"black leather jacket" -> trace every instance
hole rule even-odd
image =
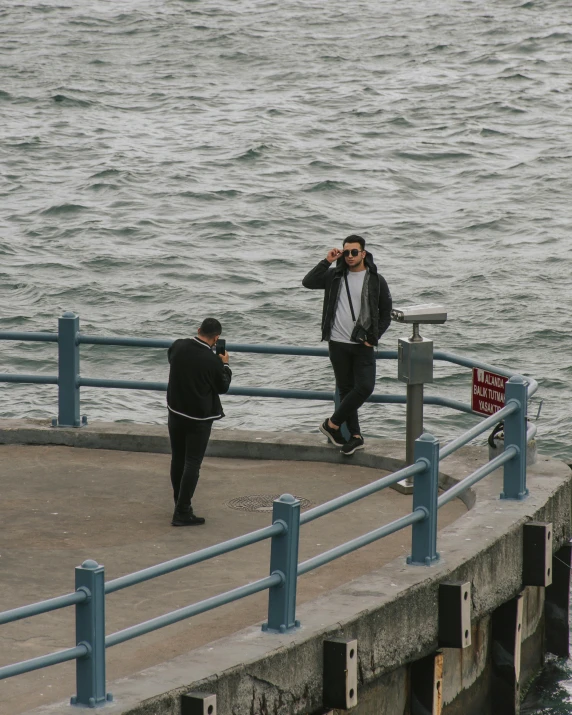
[[[220,358],[216,356],[208,344],[196,337],[176,340],[168,350],[168,358],[170,365],[169,379],[167,393],[167,404],[170,411],[180,416],[197,421],[218,420],[224,416],[219,395],[227,392],[231,383],[232,373],[228,365],[223,364]]]
[[[302,282],[303,286],[310,289],[324,289],[324,294],[322,321],[322,340],[329,340],[335,315],[341,282],[344,274],[348,269],[344,259],[340,257],[335,264],[330,264],[327,259],[321,260],[304,278]],[[371,253],[366,252],[365,263],[369,271],[368,277],[369,283],[369,304],[371,316],[371,325],[367,333],[367,342],[373,345],[377,345],[379,340],[387,329],[391,321],[392,299],[387,283],[382,275],[378,272]]]

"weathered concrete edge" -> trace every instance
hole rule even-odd
[[[320,434],[283,433],[242,430],[226,430],[214,429],[207,451],[209,457],[297,461],[313,461],[361,466],[391,471],[395,471],[404,466],[405,447],[403,441],[393,440],[369,439],[367,450],[358,452],[349,459],[332,446],[327,445]],[[167,428],[163,426],[126,423],[110,423],[96,422],[81,428],[53,428],[48,420],[32,420],[0,419],[0,444],[53,445],[92,449],[102,449],[170,454],[170,446]],[[459,479],[442,472],[440,476],[440,486],[446,490]],[[469,510],[475,504],[475,493],[472,488],[460,497]]]
[[[104,710],[125,715],[179,715],[179,694],[196,689],[217,693],[219,712],[250,713],[254,699],[264,700],[264,707],[279,713],[308,713],[321,707],[322,640],[327,636],[341,635],[358,638],[360,684],[368,684],[383,674],[432,651],[436,646],[437,621],[436,610],[438,583],[444,580],[471,580],[473,587],[473,620],[479,619],[522,590],[522,524],[529,520],[551,521],[554,526],[554,550],[570,539],[570,473],[567,465],[544,457],[529,472],[530,498],[522,502],[499,502],[498,485],[490,478],[479,484],[474,508],[440,533],[439,542],[442,560],[431,568],[406,566],[400,558],[372,573],[357,579],[298,609],[303,626],[291,635],[264,635],[256,625],[172,660],[109,685],[117,700]],[[451,472],[460,477],[487,459],[486,449],[469,447],[456,453]],[[34,715],[53,715],[61,713],[66,704],[59,703],[34,710]],[[311,436],[295,435],[296,440],[303,440]]]

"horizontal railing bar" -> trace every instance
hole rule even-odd
[[[444,397],[424,395],[423,400],[424,404],[443,406],[447,407],[470,414],[479,414],[474,411],[470,405],[459,401]],[[402,400],[405,404],[406,399]]]
[[[299,390],[231,386],[227,394],[237,396],[315,400],[334,401],[334,393],[325,391]],[[79,377],[78,386],[102,388],[133,389],[167,391],[167,383],[113,379]],[[469,405],[447,398],[432,396],[424,396],[424,404],[441,405],[469,413],[474,413]],[[406,404],[406,395],[375,394],[368,397],[367,402],[389,404]]]
[[[334,392],[307,390],[297,390],[274,388],[235,387],[231,387],[228,392],[229,395],[259,397],[276,398],[299,399],[334,401]]]
[[[308,523],[318,518],[334,511],[357,501],[367,496],[423,471],[427,468],[425,463],[416,463],[361,487],[304,512],[300,518],[300,525]]]
[[[228,343],[227,347],[228,351],[251,353],[281,355],[279,354],[329,357],[329,348],[318,348],[303,346]],[[106,336],[83,334],[79,333],[78,338],[79,344],[93,344],[140,347],[168,348],[174,343],[175,338],[144,338],[124,336]],[[510,377],[518,373],[469,358],[444,351],[434,351],[432,358],[468,367],[477,367]],[[49,332],[0,331],[0,340],[11,340],[35,342],[58,342],[58,334]],[[375,350],[376,359],[397,359],[398,355],[396,350]],[[530,386],[535,386],[535,392],[538,384],[533,378],[527,377]]]
[[[58,380],[57,376],[41,375],[39,374],[35,375],[0,373],[0,382],[13,383],[51,384],[58,385]]]
[[[237,549],[254,544],[269,538],[283,534],[285,530],[285,525],[278,521],[277,523],[203,549],[121,577],[106,582],[105,587],[106,594],[158,577],[223,554],[229,553]]]
[[[444,459],[459,448],[467,444],[473,439],[481,434],[491,427],[495,425],[505,417],[513,413],[520,408],[516,401],[510,401],[507,405],[492,415],[488,417],[469,430],[445,445],[439,451],[439,457],[440,461]]]
[[[72,648],[9,665],[0,668],[0,680],[54,665],[83,657],[89,653],[89,649],[87,645],[82,644]]]
[[[228,351],[237,352],[279,355],[296,355],[329,357],[328,348],[317,348],[302,346],[248,344],[229,343],[227,347]],[[171,346],[175,339],[171,338],[158,339],[121,336],[104,336],[84,334],[78,334],[78,340],[79,344],[94,344],[136,347],[167,348]],[[469,358],[444,351],[435,351],[432,358],[467,367],[479,367],[505,376],[511,377],[517,373]],[[36,342],[58,342],[58,333],[40,332],[0,331],[0,340],[12,340]],[[375,350],[375,359],[397,359],[398,355],[396,350]],[[526,377],[529,383],[528,396],[532,396],[538,388],[538,383],[534,378]],[[142,387],[138,389],[153,389],[148,387]],[[436,402],[432,404],[441,404]]]
[[[440,360],[459,365],[472,368],[476,367],[508,377],[518,374],[515,372],[486,363],[467,357],[454,354],[447,351],[435,350],[433,353],[433,359]]]
[[[117,346],[136,347],[169,348],[175,339],[169,338],[163,339],[145,338],[114,336],[100,336],[84,334],[79,333],[78,342],[82,344]]]
[[[419,509],[411,513],[379,528],[305,561],[298,565],[298,575],[300,576],[308,572],[326,564],[340,557],[348,554],[379,539],[409,526],[426,518],[426,511]]]
[[[12,622],[44,613],[53,611],[79,603],[85,602],[89,597],[86,591],[79,590],[72,593],[35,603],[13,609],[6,611],[0,613],[0,625]]]
[[[478,469],[472,474],[465,478],[443,493],[438,499],[438,508],[440,508],[458,496],[471,486],[479,481],[513,458],[517,453],[515,446],[510,446],[502,453],[494,458]]]
[[[167,392],[167,382],[159,382],[128,380],[117,379],[95,378],[79,377],[76,384],[81,387],[111,388],[124,389],[132,389],[143,390],[160,391]]]
[[[228,352],[279,355],[295,355],[329,357],[329,348],[318,348],[302,346],[278,345],[227,343]],[[160,339],[114,336],[102,336],[79,334],[79,344],[93,344],[138,347],[167,348],[171,346],[175,339],[171,338]],[[397,350],[379,350],[374,352],[377,359],[397,359]]]
[[[227,351],[234,352],[260,354],[285,355],[294,355],[324,357],[329,357],[329,352],[328,348],[319,348],[302,346],[282,345],[276,345],[227,343]],[[375,350],[374,352],[376,359],[397,359],[397,351],[393,350]]]
[[[243,387],[231,387],[228,392],[229,395],[233,395],[257,397],[299,399],[333,401],[335,396],[333,392],[301,390]],[[445,406],[469,413],[473,413],[473,409],[469,405],[447,398],[428,396],[424,396],[424,403],[429,404]],[[365,400],[370,403],[385,404],[406,404],[407,399],[405,395],[383,394],[373,394]]]
[[[207,611],[265,590],[283,583],[283,575],[276,573],[246,585],[204,600],[197,603],[177,610],[107,636],[105,640],[106,647],[111,647],[126,641]]]
[[[526,376],[525,378],[528,383],[527,394],[527,399],[529,399],[535,394],[539,387],[538,383],[533,377]]]
[[[4,331],[0,331],[0,340],[9,340],[31,342],[58,342],[58,333],[40,332],[24,332]]]
[[[433,360],[442,360],[451,363],[471,368],[475,367],[499,374],[509,378],[521,374],[502,368],[501,368],[466,357],[453,354],[446,351],[434,351],[433,356]],[[538,389],[538,382],[532,377],[527,376],[524,378],[528,383],[528,391],[527,389],[528,398],[532,397]]]

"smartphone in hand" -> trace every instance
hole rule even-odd
[[[226,340],[224,339],[219,338],[216,343],[216,355],[221,355],[225,353],[226,351]]]

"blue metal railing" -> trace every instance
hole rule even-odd
[[[71,648],[0,668],[0,680],[66,661],[76,660],[76,693],[71,703],[96,707],[113,698],[106,692],[105,669],[105,649],[198,614],[263,591],[268,591],[268,618],[262,629],[268,632],[285,632],[299,626],[296,616],[297,577],[404,528],[412,527],[411,554],[406,561],[411,565],[429,565],[440,558],[437,549],[437,511],[443,506],[499,467],[504,467],[502,499],[520,500],[526,498],[526,440],[535,434],[536,426],[527,427],[527,400],[538,388],[536,381],[471,359],[436,350],[434,358],[456,364],[486,369],[507,376],[505,406],[441,448],[435,437],[426,433],[416,440],[413,464],[300,514],[300,502],[287,493],[274,501],[272,525],[186,555],[104,583],[104,566],[90,559],[75,569],[76,590],[72,593],[0,613],[0,625],[71,606],[76,610],[76,646]],[[120,590],[267,539],[271,540],[269,576],[106,636],[105,631],[105,596]],[[167,348],[174,341],[165,340],[80,335],[78,316],[66,312],[59,321],[58,333],[0,332],[0,340],[58,342],[58,376],[0,374],[0,382],[58,384],[58,425],[80,426],[80,390],[82,386],[133,389],[166,390],[166,383],[141,381],[82,378],[79,373],[79,344],[96,344]],[[414,478],[412,511],[404,516],[298,564],[299,530],[301,526],[406,479]],[[439,462],[501,420],[505,422],[505,450],[438,497]],[[234,387],[229,394],[321,400],[333,400],[333,392]],[[327,356],[327,349],[286,346],[233,344],[227,347],[234,352]],[[473,412],[469,405],[445,398],[425,397],[424,403],[447,406],[465,412]],[[372,395],[371,402],[405,403],[405,395]],[[397,359],[397,351],[377,351],[377,359]]]
[[[79,317],[72,313],[66,313],[58,320],[58,333],[0,331],[0,340],[47,342],[58,342],[58,376],[36,375],[0,374],[0,382],[47,384],[58,384],[58,426],[80,427],[80,387],[166,391],[168,383],[147,381],[81,377],[80,372],[80,345],[97,345],[160,348],[169,348],[174,339],[161,339],[87,335],[80,333]],[[334,392],[231,386],[228,394],[253,397],[320,400],[333,401]],[[328,357],[328,349],[278,345],[258,345],[228,344],[228,350],[234,352],[281,355]],[[434,351],[434,359],[468,367],[476,367],[492,371],[510,378],[516,373],[465,357],[442,351]],[[462,412],[473,413],[471,406],[453,399],[437,396],[424,396],[424,404],[448,407]],[[367,399],[370,403],[406,404],[406,395],[374,394]],[[376,359],[397,359],[397,351],[377,350]],[[528,398],[536,392],[538,385],[534,379],[528,378]]]

